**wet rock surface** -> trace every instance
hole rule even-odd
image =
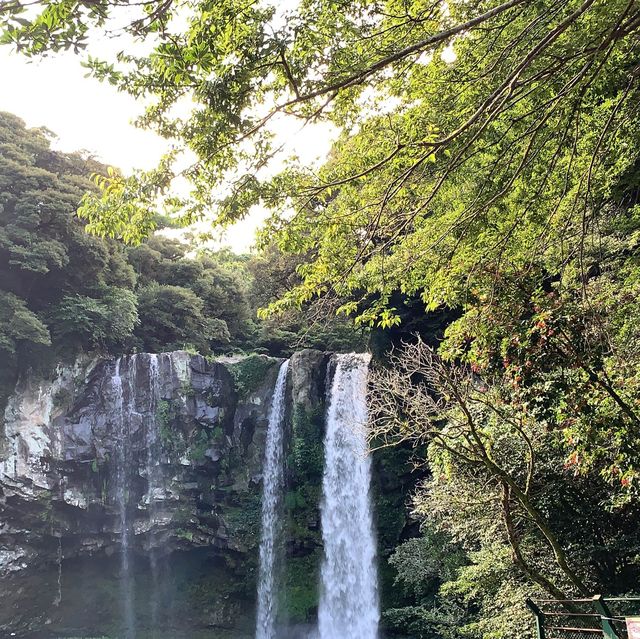
[[[214,360],[179,351],[161,354],[139,354],[118,360],[83,357],[72,366],[60,367],[50,379],[23,378],[8,404],[0,439],[0,638],[57,639],[63,637],[126,637],[122,594],[130,592],[137,638],[240,639],[253,636],[260,533],[262,477],[269,409],[281,360],[260,355]],[[279,578],[283,592],[278,622],[295,637],[303,637],[317,620],[319,569],[323,554],[320,515],[327,391],[335,371],[335,358],[318,350],[296,352],[289,363],[284,430],[285,478],[283,541],[286,559]],[[373,456],[373,489],[380,562],[388,555],[411,524],[406,517],[407,496],[414,482],[410,450],[385,449]],[[381,571],[381,599],[395,589],[392,572]],[[125,536],[128,553],[122,551]]]
[[[115,360],[84,358],[71,367],[60,368],[52,380],[27,379],[20,382],[6,409],[4,453],[0,467],[0,635],[53,636],[72,626],[77,607],[68,603],[83,588],[104,590],[100,605],[84,596],[93,611],[96,631],[117,618],[118,556],[121,551],[124,501],[131,553],[142,575],[152,564],[184,574],[192,572],[195,585],[204,563],[216,567],[214,580],[195,589],[204,599],[189,623],[195,628],[249,630],[252,624],[260,519],[260,489],[268,413],[280,360],[259,355],[223,363],[179,351],[159,355],[139,354]],[[302,406],[322,405],[327,354],[305,350],[292,360],[290,390]]]

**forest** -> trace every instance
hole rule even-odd
[[[114,354],[137,351],[192,350],[205,354],[241,351],[279,354],[291,352],[294,346],[347,349],[363,342],[362,331],[355,330],[344,322],[328,327],[326,322],[305,321],[302,315],[273,323],[258,320],[256,311],[297,281],[294,262],[274,247],[259,255],[245,256],[201,248],[157,234],[135,247],[87,234],[75,211],[84,194],[95,190],[90,178],[93,173],[107,169],[93,160],[50,150],[51,133],[45,130],[28,130],[20,119],[5,112],[0,115],[0,177],[2,184],[0,291],[2,302],[1,347],[6,359],[2,368],[3,396],[14,386],[18,373],[33,367],[46,370],[55,362],[71,360],[80,351],[97,350]],[[160,230],[169,222],[159,217],[156,223]]]
[[[399,531],[384,528],[384,500],[377,502],[382,636],[416,639],[512,639],[536,636],[527,600],[588,600],[597,595],[640,601],[640,6],[639,0],[302,0],[285,4],[239,0],[40,0],[34,3],[11,0],[0,7],[0,41],[29,60],[73,50],[90,75],[137,99],[145,110],[135,123],[173,142],[154,170],[126,173],[86,155],[53,151],[51,131],[27,127],[18,116],[0,112],[0,398],[5,405],[19,380],[33,373],[46,375],[85,352],[108,357],[183,350],[213,358],[253,354],[281,358],[307,348],[339,353],[369,351],[374,355],[368,380],[368,444],[384,478],[409,479]],[[288,154],[273,125],[279,121],[306,128],[329,122],[338,133],[321,167],[309,166]],[[242,223],[258,206],[270,213],[251,252],[241,255],[202,242],[189,230],[203,221],[219,228]],[[122,51],[111,60],[93,56],[91,47],[116,23],[123,38],[149,45],[143,54]],[[346,629],[339,639],[375,639]],[[184,178],[189,191],[174,188]]]

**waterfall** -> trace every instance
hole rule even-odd
[[[320,639],[376,639],[380,614],[377,592],[376,547],[373,529],[370,487],[371,464],[366,441],[366,423],[367,419],[366,388],[370,356],[366,354],[336,355],[337,364],[330,393],[325,438],[325,462],[321,515],[324,556],[321,568],[321,588],[318,617]]]
[[[111,388],[114,399],[114,413],[113,433],[115,440],[114,476],[115,486],[115,498],[119,516],[121,552],[121,586],[120,590],[124,639],[133,639],[136,634],[135,622],[133,577],[131,567],[131,541],[132,527],[129,520],[132,479],[137,470],[132,454],[132,432],[144,425],[144,442],[146,451],[145,470],[147,481],[147,511],[149,522],[149,556],[151,572],[151,582],[149,590],[150,619],[152,628],[158,627],[160,580],[154,525],[158,515],[158,500],[162,498],[164,487],[164,478],[161,465],[161,441],[156,414],[161,397],[160,366],[168,357],[171,371],[171,354],[142,354],[120,357],[116,362],[111,381]]]
[[[62,563],[63,559],[62,538],[62,533],[58,532],[57,536],[58,540],[57,556],[56,560],[57,568],[57,583],[56,596],[53,602],[54,607],[59,607],[62,602]]]
[[[277,565],[277,547],[282,518],[282,505],[284,480],[283,455],[283,430],[285,411],[285,401],[288,360],[281,365],[278,375],[269,414],[265,451],[265,458],[263,474],[262,529],[259,555],[260,559],[258,590],[258,601],[256,631],[256,639],[273,639],[275,635],[275,625],[277,613],[277,581],[276,577]]]
[[[128,505],[130,478],[130,464],[129,453],[130,425],[129,418],[132,411],[132,396],[131,371],[127,369],[127,395],[125,399],[123,380],[121,373],[121,366],[124,358],[120,358],[116,361],[115,369],[111,382],[115,399],[115,409],[116,421],[115,427],[116,443],[116,466],[115,470],[116,498],[118,508],[121,538],[121,601],[125,635],[124,639],[133,639],[135,632],[133,597],[133,587],[130,563],[130,534],[128,516]],[[135,373],[135,362],[131,362],[134,367]]]
[[[160,578],[155,535],[154,522],[157,518],[157,501],[159,492],[163,489],[163,481],[160,456],[161,452],[160,437],[157,421],[157,410],[160,397],[159,359],[163,355],[149,354],[148,371],[149,369],[148,381],[149,403],[145,428],[146,462],[148,513],[150,528],[149,551],[152,585],[150,592],[150,616],[152,628],[156,628],[158,624],[159,600],[159,586]]]

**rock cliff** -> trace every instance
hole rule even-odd
[[[85,591],[116,590],[120,572],[116,557],[122,550],[123,519],[128,530],[137,581],[150,577],[152,562],[174,568],[178,556],[180,568],[190,572],[208,563],[216,584],[200,583],[208,597],[189,624],[198,627],[250,629],[259,522],[261,468],[269,407],[279,361],[259,355],[238,360],[212,361],[180,351],[158,355],[140,354],[115,360],[80,360],[73,366],[60,368],[52,380],[25,379],[19,384],[5,411],[3,456],[0,465],[0,569],[1,583],[0,632],[26,634],[82,626],[78,609],[90,608],[94,627],[102,632],[116,618],[117,596],[112,593],[111,602],[92,603]],[[323,401],[323,354],[309,351],[297,354],[292,363],[289,393],[309,407]],[[65,593],[84,589],[85,607],[69,601]],[[191,590],[202,575],[185,576]]]
[[[128,593],[139,637],[161,637],[156,628],[165,628],[167,637],[238,637],[252,636],[259,538],[262,467],[269,409],[280,360],[264,356],[211,360],[181,351],[169,353],[131,355],[118,360],[82,357],[72,366],[60,367],[50,379],[24,378],[6,407],[0,453],[0,636],[33,637],[123,637],[123,592]],[[285,529],[286,555],[281,615],[289,627],[313,622],[317,604],[318,570],[322,553],[319,512],[323,459],[323,436],[326,389],[332,370],[330,354],[305,349],[291,357],[287,389]],[[380,471],[374,483],[385,486],[385,511],[390,498],[397,516],[389,530],[379,533],[385,545],[392,544],[404,525],[404,487],[394,480],[395,472]]]

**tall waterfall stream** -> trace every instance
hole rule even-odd
[[[167,358],[170,371],[171,359],[167,354],[150,354],[149,359],[149,398],[148,415],[145,421],[146,469],[148,492],[147,496],[149,516],[151,520],[155,520],[158,514],[157,501],[164,488],[161,461],[161,444],[157,416],[158,404],[160,400],[160,386],[159,363],[162,358]],[[150,543],[149,554],[152,582],[150,608],[151,623],[154,628],[158,626],[160,580],[158,556],[155,535],[152,528],[150,535]]]
[[[325,462],[322,490],[321,516],[324,557],[321,569],[321,585],[318,618],[318,639],[376,639],[378,635],[379,611],[377,587],[376,548],[370,494],[371,465],[366,438],[367,409],[366,396],[368,369],[370,356],[366,354],[336,355],[336,368],[328,399],[325,441]],[[287,361],[280,368],[269,414],[263,475],[262,525],[256,632],[256,639],[276,639],[278,553],[283,519],[282,507],[284,484],[284,429]]]
[[[130,379],[131,369],[135,370],[135,365],[126,370],[127,376],[127,394],[125,398],[122,370],[123,358],[119,358],[115,364],[115,370],[111,381],[115,395],[117,424],[116,429],[118,436],[116,454],[116,497],[119,511],[121,540],[121,599],[123,619],[125,630],[125,639],[132,639],[135,635],[135,627],[132,577],[130,563],[130,533],[128,517],[129,475],[128,443],[130,435],[131,389]]]
[[[265,451],[265,460],[263,472],[262,531],[260,546],[260,567],[259,571],[256,631],[256,639],[274,639],[277,610],[277,567],[279,535],[282,525],[282,506],[284,479],[283,427],[286,408],[285,401],[288,360],[281,365],[278,375],[269,414]]]
[[[318,616],[320,639],[376,639],[378,630],[379,610],[377,590],[376,543],[374,535],[370,494],[371,463],[367,448],[366,435],[367,410],[366,397],[367,376],[370,356],[366,354],[336,355],[337,365],[330,394],[325,437],[325,464],[321,510],[324,557],[321,569],[321,590]]]
[[[120,591],[124,639],[135,639],[136,633],[134,581],[131,564],[131,524],[129,517],[132,465],[129,455],[132,432],[132,420],[136,419],[143,424],[146,450],[147,500],[148,517],[152,520],[157,517],[157,501],[164,487],[160,455],[161,449],[156,413],[161,396],[159,364],[167,358],[168,370],[172,370],[171,354],[150,354],[144,353],[122,357],[116,360],[111,384],[116,404],[116,419],[115,430],[118,434],[115,465],[115,495],[119,514],[120,536]],[[150,590],[150,616],[153,628],[158,624],[159,567],[157,553],[152,535],[149,552],[152,582]],[[139,386],[138,374],[146,367],[148,371],[146,400],[135,395]],[[145,403],[139,407],[140,400]]]

